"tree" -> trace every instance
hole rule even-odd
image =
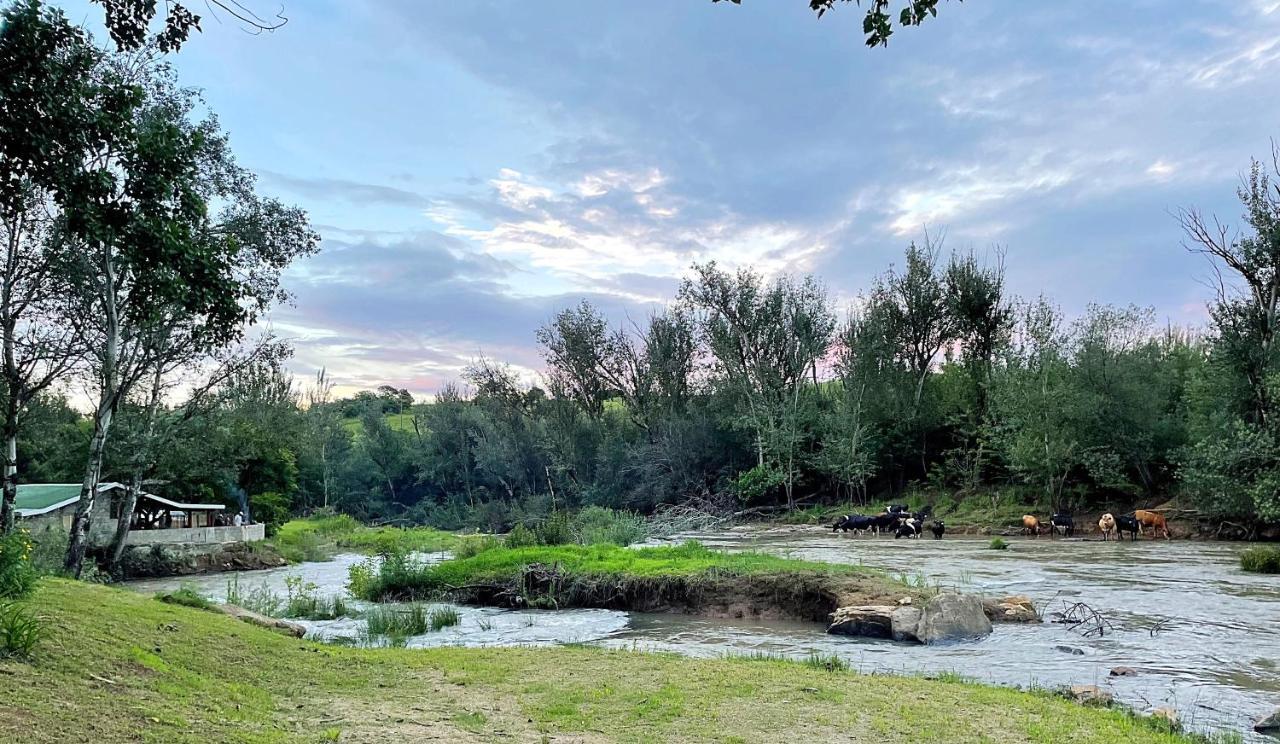
[[[192,30],[199,31],[202,18],[178,2],[166,2],[161,29],[152,35],[150,29],[159,12],[155,0],[93,0],[105,9],[105,24],[112,39],[119,51],[134,51],[152,43],[162,52],[176,51],[187,41]],[[288,20],[280,11],[271,19],[262,18],[246,6],[234,0],[206,0],[206,6],[215,14],[220,11],[250,33],[259,33],[273,31],[285,25]]]
[[[811,276],[799,282],[781,277],[766,285],[760,276],[744,268],[732,276],[711,264],[693,266],[698,278],[685,280],[679,293],[682,300],[702,312],[702,333],[730,394],[746,405],[742,423],[753,432],[757,454],[757,483],[780,483],[789,506],[794,504],[794,486],[799,474],[803,444],[802,407],[806,379],[817,380],[817,361],[825,355],[836,323],[823,288]]]
[[[236,342],[267,308],[286,297],[279,285],[280,274],[294,258],[314,252],[318,239],[302,211],[255,195],[253,175],[236,165],[215,119],[193,120],[200,101],[193,91],[179,88],[166,68],[154,66],[126,67],[123,60],[109,60],[94,72],[109,85],[138,90],[129,118],[94,147],[72,180],[66,211],[69,232],[78,240],[77,252],[66,262],[83,345],[90,350],[89,369],[98,396],[93,413],[94,430],[68,546],[66,569],[78,575],[83,561],[88,527],[114,413],[138,382],[167,359],[189,359]]]
[[[866,35],[866,43],[868,47],[887,46],[889,37],[894,33],[894,22],[890,10],[896,4],[888,0],[869,0],[868,7],[863,19],[863,30]],[[902,27],[918,26],[931,17],[936,17],[938,0],[901,0],[903,6],[897,15],[898,25]],[[809,7],[821,17],[839,2],[855,2],[861,6],[861,0],[808,0]],[[728,0],[737,6],[743,0]],[[718,3],[723,0],[711,0]]]

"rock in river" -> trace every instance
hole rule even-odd
[[[981,601],[973,595],[950,593],[941,593],[932,598],[925,604],[916,635],[922,643],[928,644],[983,637],[992,633],[992,626],[983,609]]]
[[[1040,622],[1041,618],[1030,598],[1022,595],[1017,595],[1001,598],[985,598],[982,602],[984,611],[989,619],[993,622],[1024,623],[1031,623]]]
[[[910,606],[852,606],[839,608],[831,617],[828,633],[865,637],[883,638],[927,644],[982,637],[991,633],[992,627],[984,612],[981,601],[976,596],[944,593],[931,598],[922,607]]]
[[[831,616],[831,623],[827,629],[829,633],[863,637],[886,638],[893,638],[892,625],[892,615],[898,608],[894,606],[850,606],[838,608]]]
[[[1277,707],[1274,711],[1254,724],[1254,730],[1260,733],[1275,735],[1280,734],[1280,707]]]

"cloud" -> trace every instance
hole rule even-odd
[[[335,178],[309,177],[297,177],[260,169],[257,174],[269,185],[284,189],[298,196],[320,201],[336,201],[359,206],[381,205],[402,207],[425,208],[430,205],[430,200],[420,194],[394,187]]]

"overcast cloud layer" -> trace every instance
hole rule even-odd
[[[296,0],[285,5],[290,24],[275,34],[254,37],[212,19],[176,58],[184,82],[204,88],[244,164],[259,174],[263,191],[306,206],[324,237],[324,251],[289,272],[296,305],[273,313],[274,328],[295,340],[300,377],[323,365],[345,390],[389,383],[427,396],[481,352],[536,371],[533,331],[558,309],[588,296],[621,323],[670,298],[693,260],[752,265],[763,272],[815,272],[841,301],[848,302],[928,227],[959,249],[1005,246],[1010,283],[1020,295],[1049,294],[1072,314],[1093,302],[1153,305],[1161,319],[1192,324],[1202,320],[1204,265],[1184,252],[1173,209],[1194,205],[1236,221],[1235,187],[1251,156],[1265,156],[1280,127],[1280,0],[1028,3],[1020,0],[942,3],[938,19],[894,35],[888,49],[864,49],[858,8],[842,6],[818,20],[801,0],[744,0],[743,6],[681,0],[622,3]],[[101,11],[67,5],[73,16],[94,19]]]

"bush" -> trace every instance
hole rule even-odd
[[[19,658],[28,658],[43,634],[43,626],[37,617],[28,609],[17,603],[0,604],[0,657]]]
[[[288,576],[285,580],[287,593],[283,609],[283,616],[289,618],[315,620],[330,620],[346,616],[349,612],[342,595],[334,595],[326,599],[317,595],[318,586],[311,582],[304,582],[299,576]]]
[[[567,512],[559,511],[549,516],[534,528],[539,544],[549,546],[571,544],[576,542],[572,523]]]
[[[536,534],[522,524],[518,524],[505,536],[504,541],[505,547],[510,548],[531,547],[539,544],[538,538]]]
[[[503,543],[500,539],[489,535],[476,535],[461,538],[454,552],[454,558],[466,558],[473,557],[489,550],[502,547]]]
[[[38,578],[38,574],[31,561],[34,545],[28,533],[24,530],[18,530],[0,539],[0,599],[18,599],[29,595],[34,589]]]
[[[1255,573],[1280,574],[1280,547],[1266,546],[1250,547],[1240,554],[1240,566],[1245,571]]]
[[[1010,544],[1001,537],[994,537],[989,544],[989,548],[993,550],[1006,550]]]
[[[30,560],[31,564],[39,575],[58,575],[62,573],[69,539],[68,534],[63,528],[48,527],[36,535],[32,535],[34,546]]]
[[[237,573],[227,584],[226,599],[228,603],[259,614],[274,617],[280,617],[285,606],[285,600],[263,584],[243,591],[239,584]]]
[[[593,506],[581,510],[572,521],[577,543],[585,545],[602,544],[613,544],[625,547],[645,540],[648,536],[648,531],[645,521],[640,515],[624,511],[617,511],[603,507]]]

